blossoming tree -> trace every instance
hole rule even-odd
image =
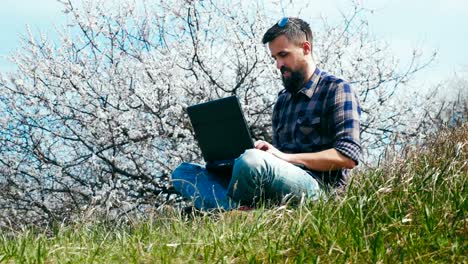
[[[136,212],[180,201],[169,184],[170,171],[183,161],[203,162],[185,110],[188,105],[230,95],[239,97],[253,136],[258,139],[271,140],[270,116],[275,99],[282,86],[279,77],[266,48],[260,42],[263,33],[281,15],[268,10],[261,1],[120,1],[114,6],[107,1],[90,1],[78,4],[70,0],[62,2],[70,23],[58,30],[59,41],[50,41],[44,36],[37,37],[31,33],[24,39],[23,46],[12,58],[18,70],[0,78],[0,225],[29,221],[41,224],[56,220],[70,219],[91,210],[113,216]],[[402,114],[411,110],[411,106],[398,106],[391,100],[398,88],[410,80],[414,73],[423,67],[415,51],[411,65],[402,70],[383,44],[370,36],[363,11],[357,6],[337,24],[330,24],[324,19],[318,24],[311,24],[314,34],[314,56],[321,68],[349,80],[359,91],[363,106],[362,137],[364,148],[383,146],[394,132],[416,133]],[[304,7],[299,16],[308,21]]]

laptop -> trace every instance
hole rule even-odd
[[[216,171],[231,171],[234,164],[234,160],[242,154],[246,149],[255,148],[238,99],[235,95],[228,97],[207,102],[191,106],[187,108],[187,112],[194,130],[196,138],[206,164],[207,170]]]

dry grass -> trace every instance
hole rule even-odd
[[[271,262],[290,263],[384,263],[407,262],[426,263],[430,262],[453,263],[468,263],[467,194],[468,129],[466,125],[456,130],[443,130],[424,146],[413,149],[403,161],[389,163],[384,166],[355,175],[345,193],[298,207],[262,208],[248,212],[235,211],[217,214],[189,216],[170,210],[161,215],[149,216],[144,220],[125,221],[108,223],[96,221],[79,223],[40,231],[28,228],[11,236],[0,235],[0,260],[7,262],[62,262],[79,263],[84,262],[181,263],[194,262],[215,263],[267,263]]]

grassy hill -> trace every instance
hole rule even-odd
[[[19,231],[4,233],[0,236],[0,262],[62,262],[73,263],[90,262],[107,263],[111,262],[128,263],[184,263],[188,262],[221,263],[263,263],[267,262],[308,263],[394,263],[403,262],[428,263],[432,262],[449,263],[468,263],[468,217],[467,213],[468,145],[468,126],[464,125],[456,130],[445,130],[436,135],[424,145],[408,149],[404,159],[395,159],[378,168],[355,174],[345,193],[332,194],[316,203],[309,203],[299,207],[263,208],[248,212],[235,211],[215,214],[186,216],[169,209],[161,213],[149,213],[145,219],[136,219],[117,222],[88,221],[39,231],[29,228]]]

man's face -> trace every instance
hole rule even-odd
[[[269,47],[272,57],[276,60],[276,64],[277,68],[281,71],[282,78],[285,89],[291,93],[294,93],[301,89],[306,79],[306,61],[304,51],[302,47],[289,40],[285,35],[281,35],[274,39],[273,41],[269,42]]]

